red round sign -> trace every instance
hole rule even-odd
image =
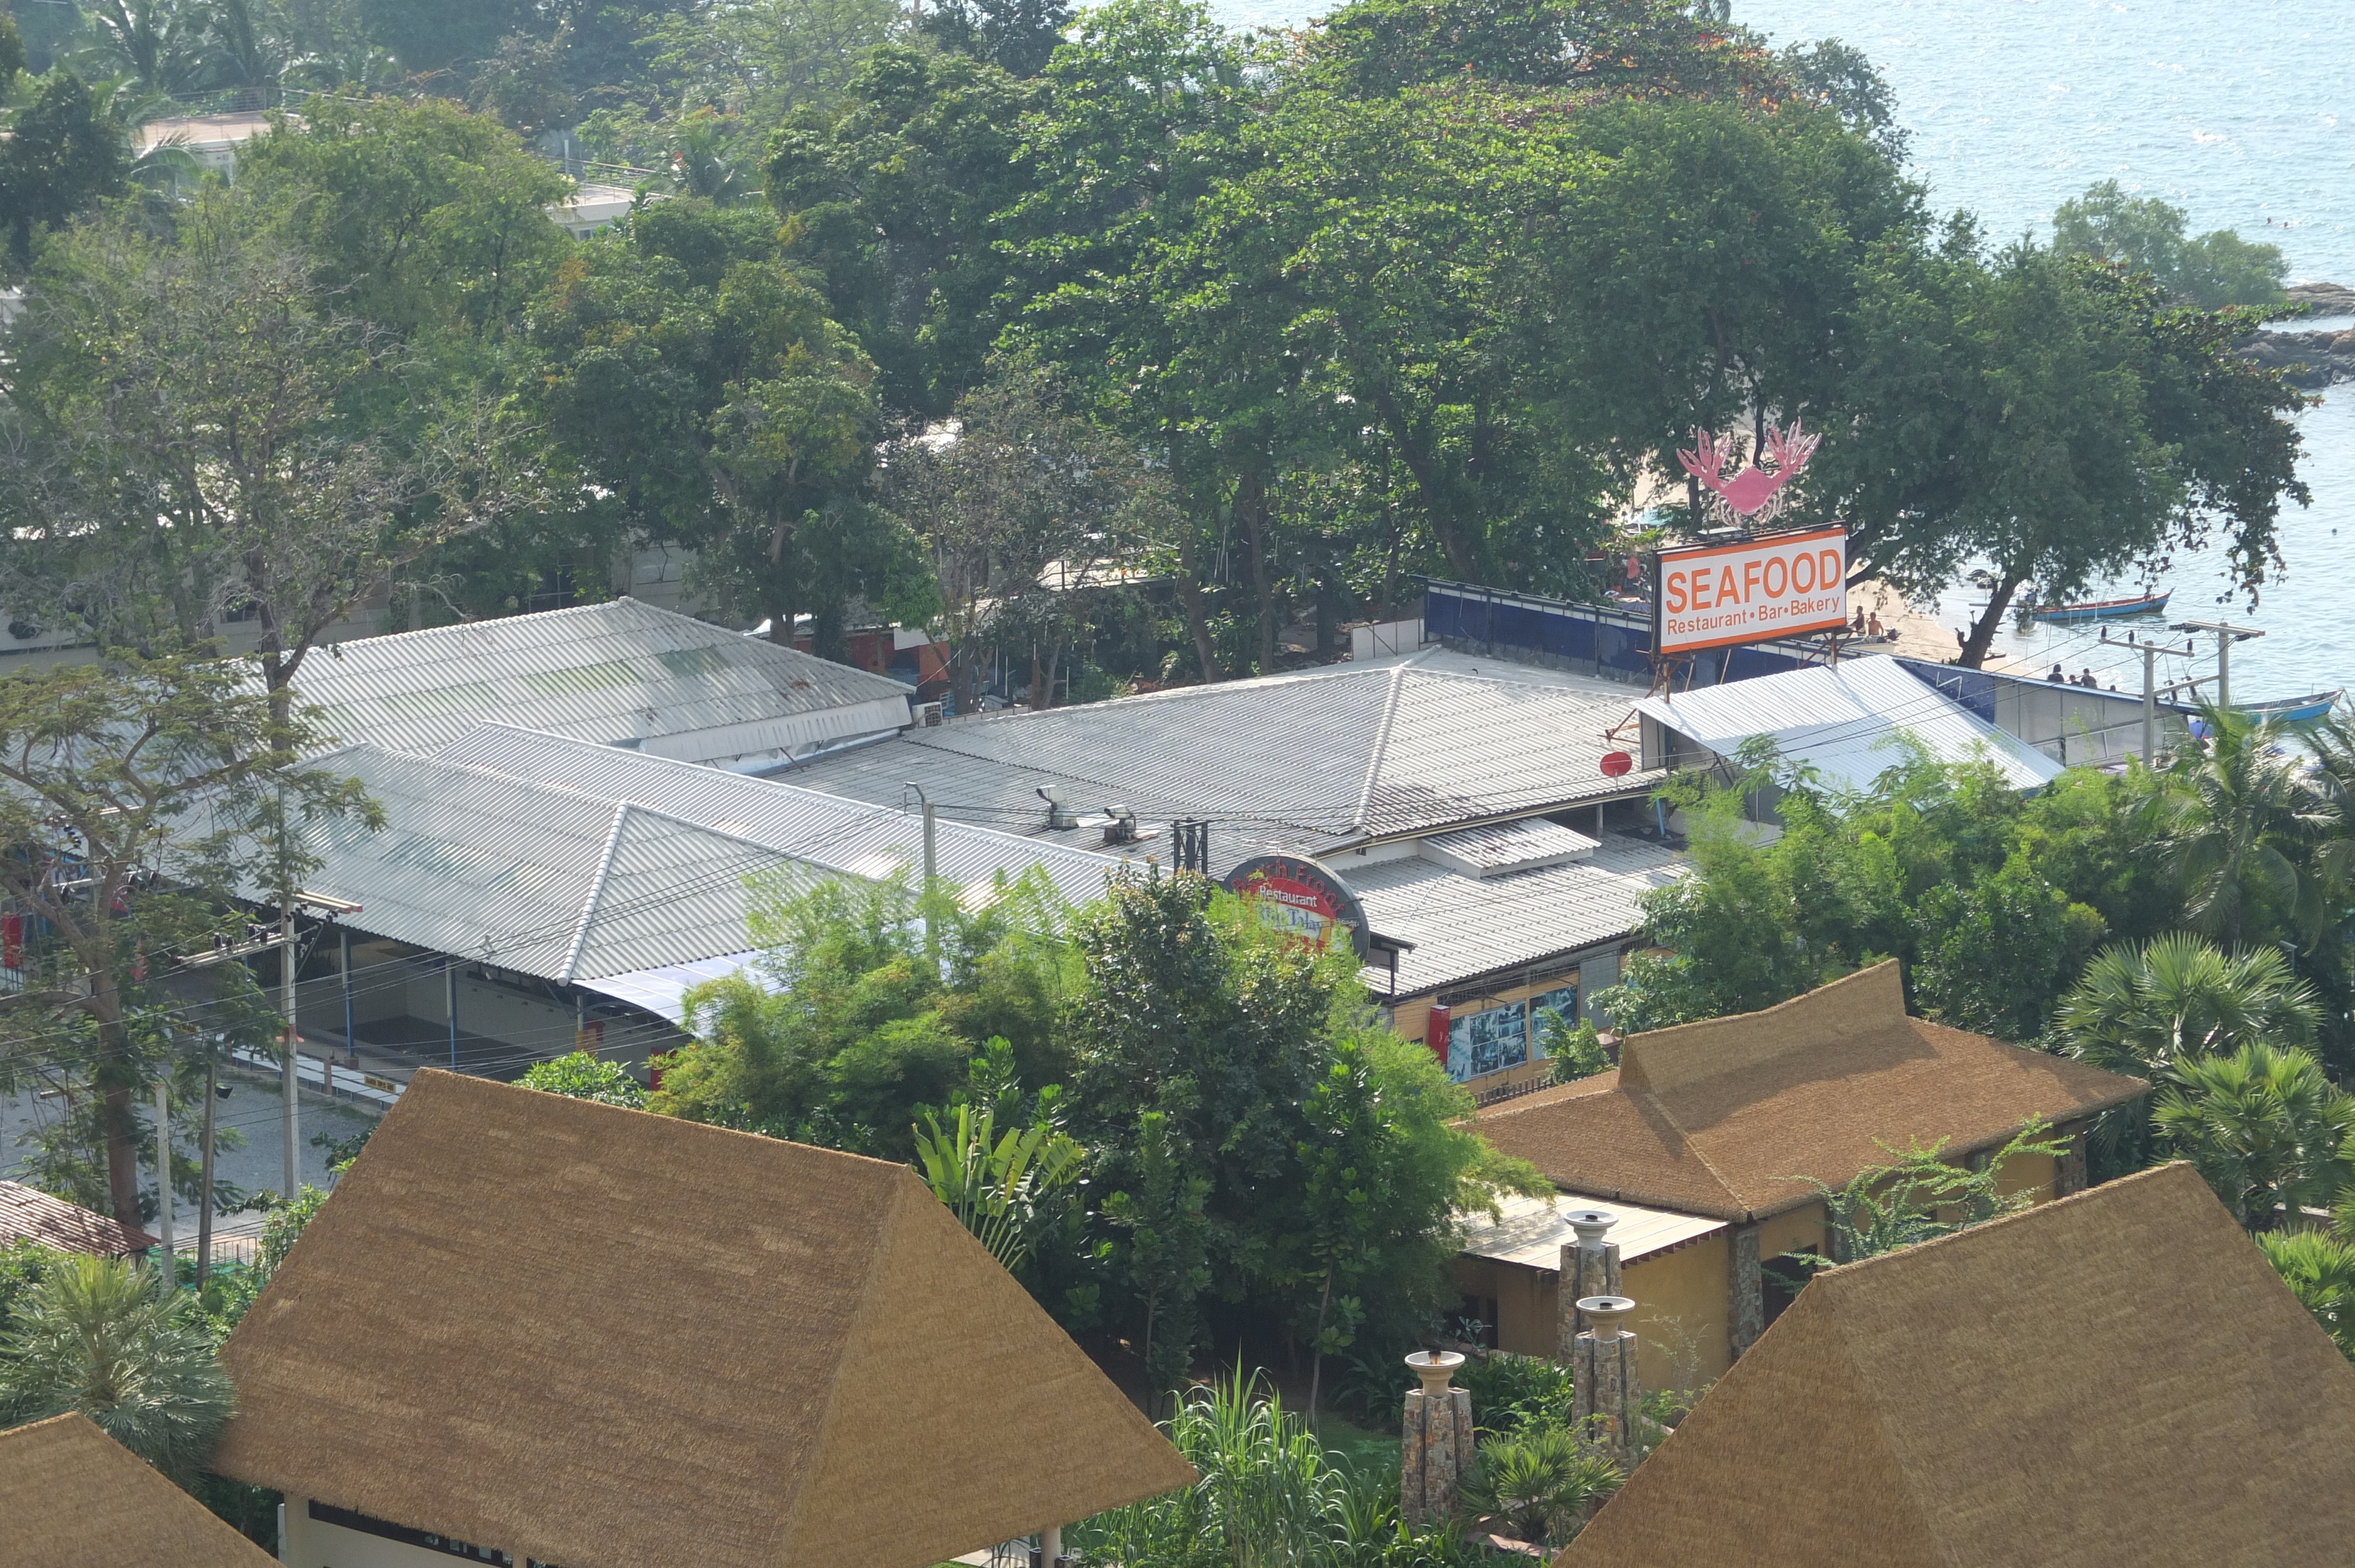
[[[1317,862],[1304,856],[1257,856],[1240,864],[1222,880],[1227,890],[1256,900],[1263,916],[1277,925],[1289,927],[1322,948],[1337,927],[1343,930],[1362,960],[1369,948],[1369,931],[1360,902],[1346,884]]]
[[[1625,776],[1632,770],[1634,765],[1631,756],[1625,751],[1614,750],[1606,753],[1602,757],[1600,764],[1601,772],[1606,777],[1615,779]]]

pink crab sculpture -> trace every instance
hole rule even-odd
[[[1775,463],[1771,471],[1753,463],[1728,481],[1721,472],[1734,458],[1735,437],[1732,431],[1712,435],[1707,429],[1695,429],[1697,450],[1678,450],[1678,460],[1685,471],[1717,496],[1737,517],[1764,521],[1779,511],[1784,499],[1779,493],[1804,468],[1822,438],[1804,433],[1801,420],[1795,419],[1786,429],[1769,426],[1765,432],[1766,452]]]

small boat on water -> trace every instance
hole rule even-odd
[[[2106,620],[2164,610],[2171,595],[2171,588],[2158,593],[2129,598],[2041,607],[2032,611],[2035,620],[2056,622],[2071,622]]]
[[[2286,723],[2313,722],[2329,715],[2345,690],[2341,688],[2310,695],[2236,705],[2240,712],[2256,718],[2272,718]]]

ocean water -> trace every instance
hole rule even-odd
[[[2283,0],[1734,0],[1734,17],[1780,43],[1835,37],[1868,53],[1891,82],[1913,167],[1936,209],[1971,211],[1993,240],[2049,229],[2053,207],[2104,178],[2187,209],[2191,233],[2224,227],[2283,248],[2291,280],[2355,283],[2355,74],[2347,71],[2346,11]],[[2344,386],[2303,417],[2311,509],[2286,508],[2280,535],[2286,566],[2251,604],[2233,595],[2214,555],[2179,558],[2164,581],[2175,590],[2166,619],[2228,619],[2265,631],[2233,652],[2232,695],[2243,701],[2355,684],[2355,385]],[[2024,662],[2064,662],[2071,673],[2088,666],[2123,689],[2139,688],[2140,658],[2101,646],[2095,628],[2040,628],[2000,634],[1997,649]],[[1297,24],[1323,8],[1283,0],[1233,0],[1216,8],[1232,25]],[[1962,624],[1973,598],[1963,588],[1937,607],[1949,626]],[[2201,638],[2196,673],[2213,673],[2212,638]],[[2092,598],[2137,590],[2131,577]],[[2165,622],[2122,623],[2147,635]]]

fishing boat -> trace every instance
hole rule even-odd
[[[2243,714],[2258,719],[2271,718],[2286,723],[2309,722],[2320,719],[2328,715],[2343,694],[2344,688],[2309,695],[2235,705]]]
[[[2055,622],[2071,622],[2106,620],[2164,610],[2171,594],[2171,588],[2156,593],[2135,597],[2037,608],[2031,612],[2036,620]]]

